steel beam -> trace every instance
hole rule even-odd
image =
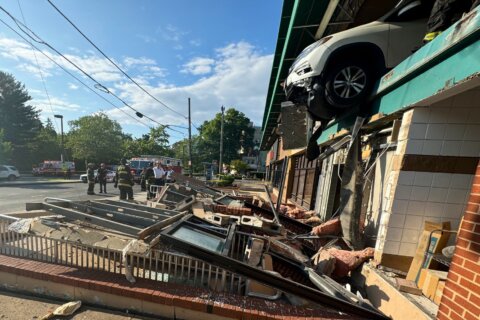
[[[50,203],[43,203],[43,209],[47,210],[56,214],[62,215],[68,218],[82,221],[97,225],[115,231],[135,237],[136,235],[141,229],[133,226],[121,223],[93,215],[81,212],[68,208],[61,207],[57,205]]]
[[[97,208],[114,212],[115,211],[131,215],[145,218],[149,219],[160,220],[173,216],[175,214],[169,213],[171,212],[165,213],[154,213],[146,211],[140,209],[136,209],[125,207],[118,205],[108,204],[100,202],[92,201],[89,204],[89,206]],[[179,212],[172,211],[176,214]]]
[[[166,209],[149,207],[144,205],[137,204],[124,201],[107,200],[106,198],[106,200],[102,200],[94,201],[96,203],[103,203],[112,205],[123,208],[129,208],[137,210],[144,211],[154,214],[161,215],[172,216],[178,214],[178,212],[174,210],[170,210]]]

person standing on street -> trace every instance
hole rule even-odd
[[[153,169],[155,177],[155,184],[160,186],[164,186],[165,182],[165,172],[162,166],[160,161],[157,161],[156,163],[156,167],[154,168]]]
[[[106,189],[107,179],[107,174],[108,170],[106,168],[104,163],[101,163],[100,167],[97,172],[98,181],[100,186],[100,189],[99,193],[105,193],[105,194],[107,193]]]
[[[114,187],[117,188],[118,185],[120,193],[120,200],[134,200],[133,195],[133,191],[132,187],[134,184],[132,176],[130,171],[130,167],[126,164],[126,160],[122,158],[120,166],[117,167],[116,174],[115,183]]]
[[[93,163],[88,163],[87,168],[87,174],[88,186],[87,195],[95,195],[94,191],[95,179],[95,175],[94,170],[95,164]]]
[[[145,177],[146,186],[147,194],[147,200],[152,199],[153,197],[150,186],[153,185],[155,185],[156,182],[154,170],[154,163],[152,162],[150,162],[148,167],[146,168]]]
[[[142,171],[140,175],[140,182],[141,190],[142,192],[147,191],[146,186],[146,179],[145,177],[147,168],[145,166],[142,170]]]
[[[172,175],[174,173],[174,169],[173,171],[172,166],[167,166],[166,175],[166,183],[171,183],[175,182]]]

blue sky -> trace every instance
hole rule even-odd
[[[216,0],[155,0],[75,0],[50,0],[101,49],[147,90],[164,103],[181,114],[187,114],[187,98],[191,97],[193,122],[198,125],[214,116],[221,106],[234,107],[243,112],[257,125],[261,125],[266,95],[278,30],[282,0],[246,0],[238,1]],[[63,71],[38,51],[34,54],[31,46],[0,22],[0,70],[13,74],[17,80],[23,82],[33,99],[31,103],[40,110],[42,121],[54,114],[64,114],[65,131],[69,131],[67,121],[103,110],[107,115],[121,124],[124,131],[138,137],[155,124],[143,118],[141,124],[125,114],[135,115],[111,95],[95,90],[125,112],[120,111],[100,98]],[[162,123],[167,124],[188,125],[186,120],[163,107],[144,93],[126,78],[98,52],[45,0],[11,0],[0,1],[0,5],[32,30],[42,39],[80,66],[98,81],[136,109]],[[94,83],[79,72],[57,54],[41,44],[36,43],[41,50],[92,88]],[[4,12],[0,12],[0,18],[18,31],[17,26]],[[182,138],[182,134],[170,131],[172,141]],[[42,76],[49,96],[45,91]]]

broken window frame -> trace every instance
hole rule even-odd
[[[315,206],[316,198],[316,192],[321,168],[318,160],[310,161],[306,158],[305,154],[293,157],[294,165],[293,163],[294,171],[292,189],[290,195],[290,199],[297,204],[308,210],[312,210]],[[310,178],[311,184],[306,185]],[[309,197],[305,196],[309,194]]]

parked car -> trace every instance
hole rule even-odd
[[[309,113],[317,120],[330,119],[344,110],[361,105],[371,93],[373,86],[380,76],[410,55],[414,50],[422,45],[422,40],[426,30],[426,23],[434,1],[430,0],[402,0],[388,13],[376,21],[337,33],[323,38],[310,45],[301,52],[290,68],[288,77],[284,83],[284,87],[287,99],[295,103],[307,105]]]
[[[115,182],[115,172],[110,170],[107,170],[107,182]],[[80,175],[80,180],[87,184],[88,181],[87,174],[84,174]],[[95,182],[98,182],[98,170],[95,170],[94,172],[95,178]]]
[[[8,179],[9,181],[13,181],[20,177],[19,171],[18,171],[16,167],[8,165],[0,165],[0,179]]]

